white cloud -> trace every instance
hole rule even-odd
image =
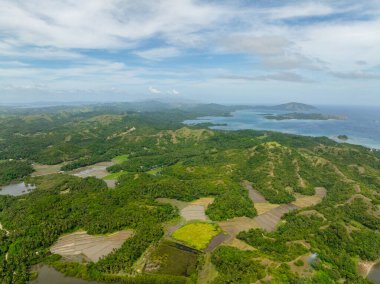
[[[165,37],[170,37],[180,33],[185,34],[190,34],[206,27],[216,21],[221,19],[221,15],[226,11],[218,6],[205,3],[201,4],[190,0],[184,0],[180,1],[172,0],[148,1],[92,0],[73,1],[69,0],[53,0],[49,1],[43,0],[20,1],[14,0],[2,0],[1,5],[2,16],[0,18],[0,32],[19,43],[45,47],[47,46],[59,48],[124,48],[133,46],[139,41],[158,34]]]
[[[167,58],[179,56],[180,55],[180,51],[176,48],[172,47],[165,47],[161,48],[157,48],[140,51],[135,52],[135,54],[145,59],[152,60],[159,60]]]
[[[238,75],[224,75],[217,77],[220,79],[230,80],[249,81],[282,81],[300,83],[310,83],[313,81],[295,73],[285,72],[280,72],[282,73],[277,73],[261,75],[252,76]]]
[[[161,94],[162,92],[158,89],[150,86],[148,89],[151,94]]]
[[[169,95],[178,96],[180,95],[180,92],[175,89],[173,89],[167,92]]]
[[[335,11],[333,7],[324,3],[317,3],[309,2],[307,3],[303,3],[295,5],[284,6],[276,8],[270,9],[267,11],[273,19],[286,19],[298,17],[322,16],[331,14]]]
[[[16,86],[46,86],[46,89],[67,90],[73,89],[94,90],[115,86],[121,89],[139,85],[140,94],[146,93],[147,86],[152,85],[160,88],[149,87],[149,93],[178,95],[173,85],[189,94],[196,84],[221,83],[218,74],[228,74],[225,79],[245,81],[247,85],[253,82],[270,86],[272,81],[293,82],[309,82],[309,77],[317,81],[320,77],[339,82],[339,78],[362,80],[376,85],[380,63],[380,4],[378,0],[355,1],[347,0],[269,1],[238,1],[160,0],[155,1],[113,0],[29,0],[0,0],[0,82]],[[166,64],[164,59],[182,56],[185,58]],[[218,56],[226,56],[227,60],[219,60]],[[244,60],[243,66],[238,65]]]

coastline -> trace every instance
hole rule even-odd
[[[370,117],[362,118],[362,112],[358,112],[357,109],[321,109],[321,114],[332,113],[350,118],[346,120],[304,120],[300,119],[280,120],[273,120],[262,118],[263,113],[250,109],[244,109],[231,112],[229,117],[215,116],[205,116],[183,121],[184,125],[203,125],[214,130],[231,131],[246,130],[269,131],[312,137],[326,137],[338,143],[346,143],[365,147],[369,149],[380,150],[380,132],[375,130],[379,127],[374,121],[380,121],[380,117],[377,112],[375,114],[372,112]],[[337,136],[345,134],[349,138],[343,141],[338,139]],[[367,127],[371,124],[371,128]]]
[[[368,277],[368,276],[373,268],[373,267],[379,263],[380,263],[380,259],[379,259],[375,261],[366,261],[362,260],[358,262],[358,270],[359,274],[365,278]]]

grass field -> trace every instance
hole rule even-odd
[[[121,176],[127,173],[128,172],[120,171],[122,172],[113,173],[106,175],[108,176],[103,177],[104,180],[116,180]]]
[[[186,244],[199,250],[205,249],[208,245],[212,238],[219,234],[221,231],[217,225],[209,223],[190,223],[180,228],[173,233],[172,237],[177,240],[184,242]]]
[[[147,172],[148,173],[152,175],[156,175],[161,172],[162,168],[163,167],[160,167],[152,169]]]
[[[119,155],[121,156],[117,156],[112,159],[112,163],[113,162],[117,164],[123,163],[124,162],[128,160],[128,155]]]

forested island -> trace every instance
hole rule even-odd
[[[208,115],[226,115],[242,107],[215,105],[177,105],[117,103],[80,106],[36,108],[1,108],[0,113],[0,185],[22,180],[36,187],[33,191],[20,196],[0,195],[0,283],[25,283],[37,277],[36,264],[49,265],[68,276],[110,283],[369,283],[362,264],[375,263],[380,257],[380,152],[360,146],[339,143],[324,137],[307,137],[267,131],[221,131],[208,129],[207,125],[185,126],[182,121]],[[92,167],[100,163],[106,163],[106,175],[91,174]],[[94,243],[101,244],[103,254],[91,248]],[[85,240],[85,244],[70,245],[72,239]],[[106,179],[116,179],[116,186],[109,186]]]
[[[274,120],[288,120],[292,119],[303,120],[343,120],[347,119],[347,117],[340,115],[335,115],[316,113],[309,113],[295,112],[291,112],[293,113],[277,114],[264,114],[263,117],[267,119]]]

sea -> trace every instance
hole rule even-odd
[[[376,149],[380,149],[380,106],[316,106],[317,110],[310,111],[313,113],[317,113],[344,116],[348,119],[342,120],[301,120],[297,119],[281,120],[272,120],[264,118],[264,114],[278,114],[289,113],[293,111],[279,111],[255,108],[249,108],[232,112],[230,116],[216,117],[210,116],[204,117],[200,117],[194,120],[187,120],[183,123],[190,125],[202,123],[207,123],[218,124],[210,127],[211,129],[230,130],[240,130],[247,129],[276,131],[286,133],[310,136],[325,136],[337,141],[360,145]],[[338,139],[338,135],[344,135],[348,136],[348,140],[343,141]]]

